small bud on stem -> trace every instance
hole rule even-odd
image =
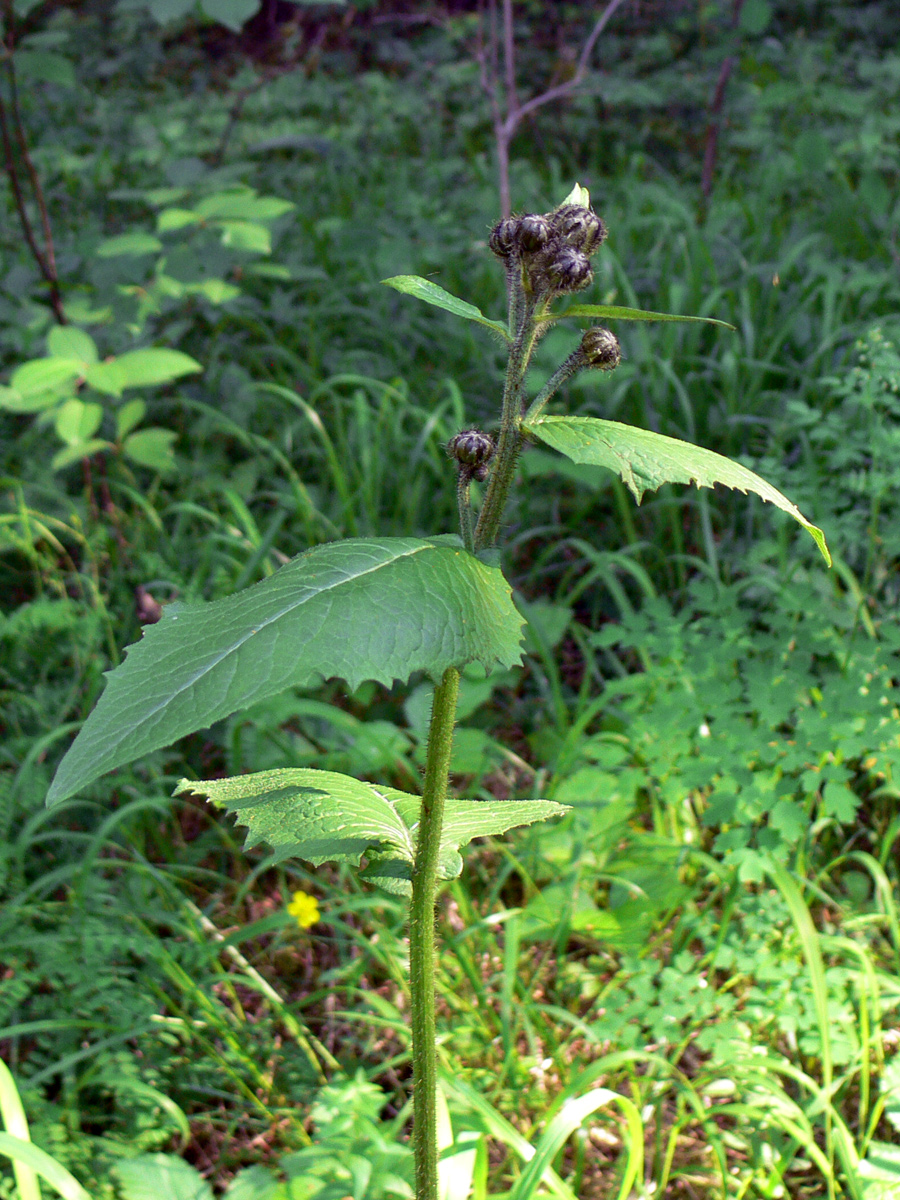
[[[492,436],[478,430],[472,429],[460,432],[449,441],[447,449],[450,456],[456,459],[461,472],[468,471],[469,477],[481,482],[486,478],[490,462],[494,455],[496,447]]]
[[[527,423],[536,419],[559,388],[582,370],[589,369],[614,370],[621,360],[621,350],[617,339],[609,330],[602,327],[595,327],[584,332],[580,344],[561,365],[541,390],[524,413],[523,420]]]
[[[619,341],[611,331],[603,327],[593,327],[583,334],[580,349],[587,367],[605,370],[613,370],[619,365],[621,358],[621,351]]]
[[[471,481],[483,482],[487,477],[491,460],[495,454],[496,446],[493,437],[474,428],[457,433],[449,442],[447,448],[448,453],[458,464],[457,496],[461,531],[466,548],[471,552],[475,550],[474,533],[469,497]]]

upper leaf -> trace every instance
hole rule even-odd
[[[519,661],[522,621],[501,572],[465,552],[455,535],[424,540],[409,538],[355,539],[314,547],[263,581],[235,595],[205,605],[167,605],[158,624],[146,627],[142,640],[129,648],[127,660],[110,673],[105,691],[57,771],[47,799],[49,805],[69,797],[102,774],[289,687],[310,687],[327,677],[343,677],[353,690],[366,678],[388,684],[422,670],[438,679],[447,667],[475,661],[507,667]]]
[[[644,490],[652,490],[667,482],[688,483],[709,487],[717,483],[745,492],[753,492],[789,514],[811,534],[830,567],[831,559],[822,531],[810,523],[785,496],[755,473],[723,456],[686,442],[625,424],[590,417],[543,416],[523,425],[523,429],[575,462],[605,467],[619,475],[640,503]]]
[[[171,382],[186,375],[203,371],[201,365],[185,353],[164,348],[145,348],[126,352],[117,358],[88,365],[86,369],[86,380],[94,389],[118,398],[126,388],[156,385]]]
[[[392,788],[375,785],[333,772],[299,768],[276,770],[212,781],[180,781],[176,794],[194,793],[237,815],[238,822],[247,827],[246,849],[267,841],[279,860],[295,856],[316,865],[327,861],[348,862],[357,867],[364,854],[369,862],[364,875],[392,893],[410,894],[421,798]],[[499,834],[515,826],[530,824],[565,812],[567,807],[550,801],[472,801],[447,798],[440,846],[438,871],[440,879],[456,878],[463,867],[458,849],[477,837]]]
[[[699,322],[719,326],[733,331],[736,327],[724,321],[707,317],[672,314],[641,310],[627,307],[606,305],[579,305],[575,304],[560,313],[550,313],[538,318],[539,322],[555,321],[570,317],[614,319],[650,322]]]
[[[504,339],[509,340],[509,333],[505,325],[485,317],[479,308],[456,297],[431,281],[415,275],[401,275],[382,280],[384,284],[390,286],[403,293],[411,295],[425,302],[446,310],[458,316],[478,322],[500,334]]]

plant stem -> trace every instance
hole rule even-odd
[[[526,423],[537,418],[560,387],[585,366],[584,354],[579,349],[567,358],[545,385],[534,399],[524,415],[523,420]]]
[[[486,493],[475,531],[475,548],[478,550],[495,545],[508,494],[515,476],[517,461],[524,439],[520,429],[521,419],[521,387],[536,339],[536,306],[533,297],[527,297],[521,313],[521,323],[510,351],[505,381],[500,433]]]
[[[471,470],[460,468],[457,483],[457,497],[461,535],[467,551],[473,554],[475,549],[471,506],[470,502]]]
[[[414,1109],[413,1133],[416,1187],[416,1200],[438,1200],[438,1164],[436,1104],[437,1070],[435,1015],[435,902],[440,845],[459,684],[459,671],[451,667],[446,670],[434,693],[417,845],[412,878],[412,894],[410,912],[410,980]]]
[[[48,286],[50,304],[58,323],[62,325],[67,323],[59,288],[54,246],[44,192],[29,152],[21,117],[13,52],[14,48],[13,15],[12,4],[7,2],[2,5],[8,40],[6,44],[0,38],[0,57],[5,65],[10,99],[8,113],[2,94],[0,94],[0,144],[3,150],[4,166],[9,179],[14,202],[25,239],[40,273]],[[27,210],[21,171],[16,161],[13,138],[18,146],[19,157],[24,167],[40,217],[44,238],[44,250],[38,246],[37,236]]]

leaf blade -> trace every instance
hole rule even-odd
[[[507,666],[519,661],[522,618],[513,605],[510,590],[499,569],[485,565],[462,549],[459,538],[448,536],[426,540],[411,538],[355,539],[313,547],[268,578],[235,595],[205,605],[168,605],[159,623],[145,628],[142,640],[130,647],[127,659],[109,675],[103,695],[59,767],[46,801],[49,805],[67,798],[102,774],[289,687],[313,687],[323,678],[340,677],[354,689],[366,678],[387,684],[421,670],[439,677],[446,668],[476,661]]]
[[[341,774],[309,768],[287,768],[210,781],[181,780],[175,794],[199,794],[237,818],[237,823],[247,828],[246,850],[266,841],[279,861],[293,856],[317,865],[330,861],[347,863],[358,867],[364,854],[369,862],[362,876],[395,894],[410,895],[411,871],[415,856],[421,798]],[[438,878],[457,878],[463,865],[459,850],[476,837],[499,835],[511,828],[561,815],[568,807],[552,801],[476,801],[447,798],[439,852]]]
[[[728,322],[708,317],[661,313],[620,306],[600,305],[573,305],[563,312],[550,314],[538,318],[539,321],[557,321],[565,318],[572,317],[653,322],[682,322],[710,324],[734,331],[736,327]]]
[[[181,779],[175,794],[197,793],[237,817],[238,823],[247,828],[246,850],[266,841],[275,850],[277,858],[298,857],[317,865],[328,861],[345,862],[357,866],[369,847],[388,847],[394,856],[412,862],[414,847],[410,831],[388,795],[392,792],[342,774],[309,768],[275,770],[217,780],[197,782]]]
[[[506,340],[510,340],[509,333],[505,325],[487,318],[476,306],[453,295],[438,285],[419,276],[409,275],[401,275],[382,280],[381,282],[404,294],[410,295],[424,302],[443,309],[463,318],[477,322],[498,333]]]
[[[589,417],[543,416],[523,425],[523,429],[576,463],[601,466],[613,471],[620,476],[640,503],[644,491],[654,489],[667,482],[712,487],[716,482],[746,493],[751,491],[790,515],[810,533],[830,567],[831,559],[822,531],[807,520],[785,496],[755,473],[725,457],[701,447],[633,426]]]

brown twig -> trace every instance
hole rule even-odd
[[[703,166],[701,180],[701,188],[704,199],[708,200],[712,190],[717,153],[722,111],[727,84],[736,61],[734,56],[730,55],[723,62],[711,105],[709,120],[706,131]]]
[[[231,137],[241,117],[247,100],[271,82],[301,67],[322,45],[327,34],[327,25],[323,23],[309,42],[302,54],[299,53],[288,62],[263,68],[261,77],[237,92],[229,111],[227,121],[218,144],[210,157],[210,166],[217,167],[222,164]]]
[[[58,323],[63,326],[67,321],[60,293],[54,246],[47,205],[40,180],[30,155],[22,121],[13,54],[14,41],[12,7],[8,2],[4,4],[4,20],[8,31],[7,38],[1,43],[9,90],[9,104],[0,96],[0,142],[3,150],[4,168],[9,179],[15,206],[27,245],[48,288],[49,302]],[[37,235],[27,209],[26,196],[22,178],[22,166],[30,187],[31,196],[39,212],[44,245],[39,247]]]
[[[737,60],[737,45],[723,62],[710,106],[709,119],[706,130],[703,165],[701,179],[701,189],[704,207],[712,192],[718,150],[719,138],[722,126],[722,115],[727,85]],[[730,22],[736,43],[738,35],[738,25],[744,0],[733,0]]]
[[[484,50],[483,19],[479,19],[479,30],[475,56],[480,68],[481,84],[491,103],[497,156],[500,205],[503,216],[510,216],[511,200],[509,174],[509,147],[517,129],[524,118],[544,105],[571,95],[581,84],[588,72],[591,55],[599,38],[616,11],[624,4],[626,0],[610,0],[582,47],[573,77],[520,104],[516,89],[513,0],[503,0],[502,38],[504,67],[503,106],[499,94],[498,41],[496,0],[488,0],[489,28],[489,51]]]

